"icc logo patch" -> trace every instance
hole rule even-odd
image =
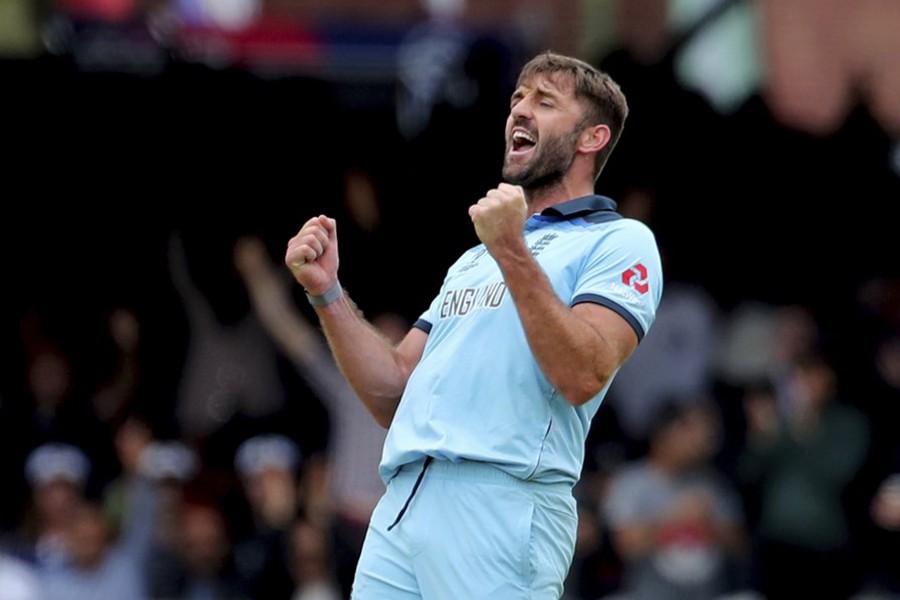
[[[641,294],[646,294],[649,290],[648,272],[645,266],[641,262],[625,270],[622,274],[622,282],[627,286],[632,288]]]

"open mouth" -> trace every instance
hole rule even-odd
[[[533,149],[536,144],[536,138],[530,133],[523,129],[515,129],[512,134],[511,139],[511,152],[516,153],[524,153]]]

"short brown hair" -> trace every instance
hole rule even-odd
[[[607,74],[579,59],[547,51],[535,57],[522,68],[518,80],[517,87],[538,75],[562,74],[568,76],[574,84],[575,97],[585,102],[587,110],[580,127],[599,124],[607,124],[611,133],[610,141],[595,157],[594,175],[595,181],[605,165],[621,134],[628,112],[628,107],[625,97],[618,84]]]

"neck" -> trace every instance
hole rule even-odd
[[[594,194],[594,187],[592,182],[586,182],[576,183],[564,178],[554,182],[535,188],[525,190],[525,196],[529,209],[529,214],[537,214],[554,205],[577,198]]]

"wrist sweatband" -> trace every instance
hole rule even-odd
[[[343,292],[340,283],[336,282],[334,286],[321,295],[312,295],[307,292],[306,295],[309,302],[313,307],[323,307],[334,302],[340,298]]]

